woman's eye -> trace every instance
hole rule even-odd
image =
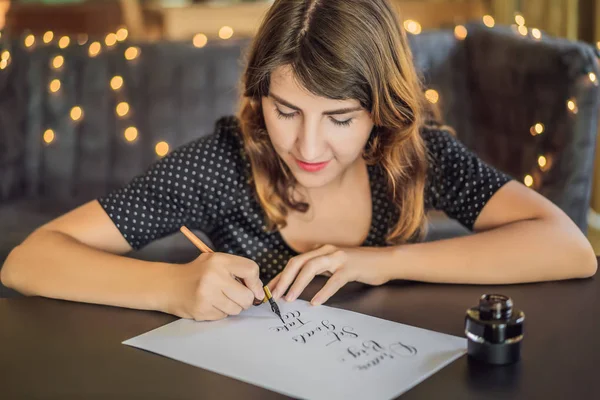
[[[350,118],[346,120],[342,121],[340,121],[334,118],[330,118],[333,123],[338,126],[348,126],[352,123],[353,119],[354,118]]]
[[[294,117],[296,113],[295,112],[291,113],[285,113],[281,112],[276,106],[275,110],[277,114],[277,118],[282,119],[290,119]]]

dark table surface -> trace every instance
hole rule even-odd
[[[600,399],[600,277],[590,279],[504,286],[439,285],[397,282],[374,288],[353,284],[347,286],[330,301],[329,305],[432,330],[464,337],[464,318],[466,309],[477,304],[480,294],[496,292],[512,296],[516,307],[524,310],[526,317],[521,361],[514,365],[495,367],[483,365],[464,356],[404,394],[402,399],[498,399],[502,398],[519,399]],[[28,298],[0,299],[0,399],[49,398],[58,399],[119,398],[136,399],[283,398],[279,394],[198,368],[121,344],[125,340],[175,320],[173,316],[160,313],[117,308],[32,297]],[[322,278],[311,284],[302,298],[309,299],[323,283]]]

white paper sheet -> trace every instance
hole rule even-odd
[[[238,316],[215,322],[198,322],[182,319],[128,340],[123,343],[297,398],[316,399],[387,399],[396,397],[466,353],[466,339],[426,330],[344,310],[323,306],[313,307],[307,302],[298,300],[292,303],[279,302],[285,325],[272,313],[268,304],[254,307]]]

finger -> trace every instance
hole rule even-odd
[[[303,265],[308,261],[313,258],[327,254],[335,250],[334,246],[325,245],[318,249],[311,251],[292,258],[281,273],[281,276],[274,290],[274,296],[281,297],[287,290],[296,277]]]
[[[286,297],[286,301],[292,301],[296,300],[306,287],[314,278],[317,274],[331,267],[331,260],[328,254],[310,260],[306,262],[298,274]]]
[[[278,298],[273,291],[274,289],[277,285],[281,277],[281,273],[278,273],[267,285],[267,286],[271,292],[272,295],[275,300],[279,300],[279,296]]]
[[[245,310],[249,308],[253,303],[255,297],[253,292],[249,289],[243,284],[234,279],[232,279],[230,284],[225,285],[223,288],[223,292],[227,297],[238,305]]]
[[[330,277],[322,289],[315,295],[311,301],[311,305],[320,305],[324,303],[349,281],[347,273],[344,269],[340,269]]]
[[[217,295],[216,299],[214,299],[213,304],[217,309],[228,315],[238,315],[242,311],[242,307],[240,306],[229,298],[221,291],[221,295]]]
[[[264,299],[265,293],[264,295],[263,284],[259,277],[259,267],[254,261],[241,257],[236,257],[239,259],[227,264],[227,268],[233,275],[243,280],[244,284],[254,293],[255,298],[260,300]]]
[[[212,305],[212,310],[207,314],[205,319],[208,320],[220,320],[226,318],[228,315],[220,310],[213,306]]]

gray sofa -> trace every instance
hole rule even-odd
[[[11,52],[9,67],[0,71],[0,266],[11,250],[38,226],[75,207],[125,183],[157,158],[153,147],[158,141],[167,141],[172,148],[210,132],[217,117],[234,112],[238,91],[238,79],[242,70],[241,55],[249,43],[244,40],[221,42],[197,50],[191,43],[122,43],[110,49],[103,48],[97,57],[89,57],[87,46],[72,45],[63,50],[54,45],[37,44],[32,50],[23,47],[23,38],[9,38],[5,33],[0,42],[0,47]],[[592,71],[600,78],[594,49],[587,45],[548,37],[540,41],[520,36],[503,27],[490,28],[470,23],[466,40],[456,40],[452,31],[432,31],[409,37],[416,63],[426,87],[438,91],[444,120],[454,128],[462,141],[485,160],[520,180],[527,174],[534,176],[534,188],[559,206],[585,231],[591,185],[600,90],[587,76]],[[194,258],[198,251],[179,234],[158,241],[130,255],[137,258],[181,262]],[[433,214],[428,241],[468,233],[454,221]],[[130,126],[138,127],[139,137],[131,144],[124,139],[123,131]],[[122,101],[128,102],[131,111],[124,119],[115,115],[115,106]],[[84,117],[75,124],[68,115],[74,105],[82,106]],[[135,44],[142,51],[134,61],[125,60],[124,51]],[[112,76],[122,76],[125,84],[115,92],[109,86]],[[48,146],[41,138],[46,129],[53,129],[56,139]],[[61,90],[54,94],[47,90],[52,79],[61,79]],[[544,173],[537,164],[539,155],[547,155],[549,168]],[[537,121],[544,124],[544,133],[534,136],[529,130]],[[65,63],[59,70],[51,67],[54,56],[61,54]],[[17,294],[0,285],[0,298]],[[567,109],[567,99],[576,101],[577,114]]]

